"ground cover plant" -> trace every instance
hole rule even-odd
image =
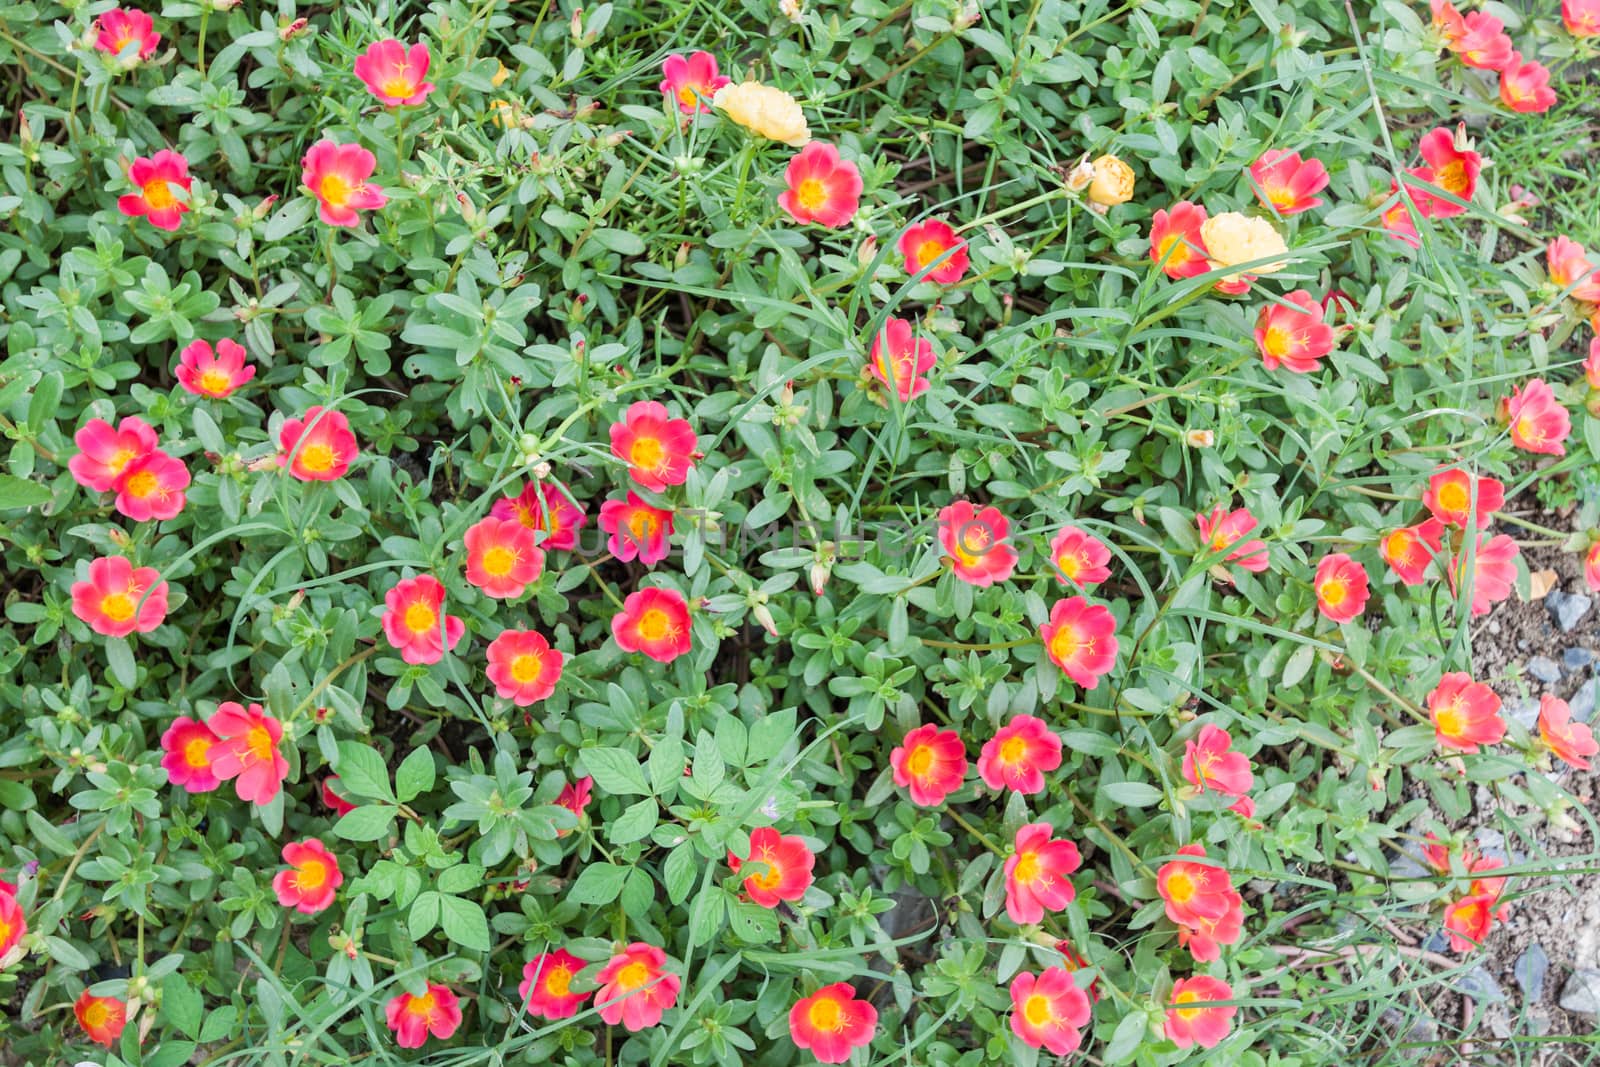
[[[1475,672],[1476,619],[1543,593],[1524,549],[1570,553],[1600,589],[1600,216],[1593,195],[1600,4],[1195,0],[511,3],[260,5],[244,0],[171,0],[151,11],[99,3],[2,7],[1,285],[0,1062],[8,1064],[794,1064],[1584,1062],[1583,1035],[1489,1032],[1460,983],[1528,887],[1594,864],[1594,853],[1556,862],[1532,822],[1489,813],[1481,798],[1593,832],[1569,788],[1597,751],[1586,715],[1516,671]],[[1447,1029],[1407,1028],[1444,999],[1463,1008]]]

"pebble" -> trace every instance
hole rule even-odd
[[[1583,594],[1568,594],[1553,589],[1546,597],[1546,606],[1552,617],[1563,632],[1571,632],[1582,618],[1589,610],[1593,602],[1590,596]]]
[[[1392,1032],[1399,1034],[1401,1041],[1408,1044],[1431,1044],[1438,1039],[1439,1029],[1437,1023],[1431,1015],[1426,1013],[1416,1015],[1391,1007],[1385,1009],[1380,1016],[1380,1021]]]
[[[1567,981],[1562,990],[1559,1003],[1562,1008],[1570,1012],[1592,1016],[1600,1016],[1600,970],[1585,968],[1575,971]]]
[[[1484,966],[1480,965],[1475,967],[1456,981],[1455,988],[1465,996],[1481,1001],[1493,1003],[1508,1000],[1507,996],[1495,979]]]
[[[1597,694],[1600,690],[1600,682],[1592,678],[1583,683],[1571,699],[1569,703],[1571,709],[1573,721],[1585,723],[1589,722],[1595,711]]]
[[[1529,1002],[1536,1002],[1541,998],[1545,979],[1549,969],[1549,958],[1541,944],[1535,942],[1519,956],[1514,965],[1514,978]]]
[[[1540,702],[1531,698],[1515,698],[1506,701],[1503,706],[1506,717],[1519,724],[1530,733],[1534,730],[1540,709]]]
[[[1558,681],[1561,676],[1561,670],[1554,660],[1544,656],[1535,656],[1528,660],[1526,666],[1527,673],[1538,681],[1548,684]]]
[[[1562,664],[1563,670],[1569,673],[1581,670],[1589,666],[1594,660],[1593,652],[1583,647],[1567,648],[1562,655]]]

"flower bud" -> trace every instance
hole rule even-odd
[[[1209,448],[1213,446],[1215,441],[1214,432],[1208,429],[1188,430],[1184,438],[1186,445],[1192,448]]]
[[[1107,154],[1096,159],[1092,165],[1093,177],[1087,191],[1087,197],[1091,205],[1104,209],[1126,202],[1132,198],[1135,185],[1135,175],[1131,168],[1117,157]]]
[[[280,26],[279,33],[280,38],[283,42],[287,42],[306,33],[309,22],[307,18],[302,17]]]

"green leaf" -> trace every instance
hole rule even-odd
[[[59,937],[51,936],[45,938],[46,947],[51,958],[72,970],[79,971],[87,971],[93,967],[93,962],[69,942]]]
[[[0,472],[0,510],[11,510],[33,507],[49,502],[52,494],[48,487],[42,484]]]
[[[1160,802],[1164,796],[1163,792],[1150,784],[1139,782],[1122,782],[1103,785],[1100,790],[1101,794],[1115,803],[1131,807],[1146,807]]]
[[[187,980],[182,974],[171,974],[162,982],[161,1011],[166,1020],[187,1036],[199,1038],[204,1010],[202,995]]]
[[[206,1014],[199,1038],[200,1043],[208,1043],[226,1039],[235,1033],[237,1021],[237,1009],[231,1005],[225,1005]]]
[[[432,789],[435,782],[435,768],[433,755],[426,746],[413,750],[401,764],[395,774],[395,788],[400,802],[407,802],[419,795]]]
[[[629,869],[607,863],[593,863],[584,868],[567,893],[566,900],[571,903],[581,905],[602,905],[611,903],[621,892]]]
[[[484,868],[478,864],[463,863],[441,872],[436,883],[440,891],[449,894],[459,894],[466,893],[478,888],[482,885],[485,872]]]
[[[686,764],[682,739],[668,736],[654,746],[648,760],[651,792],[660,797],[681,780]]]
[[[397,813],[395,808],[385,805],[369,805],[355,808],[341,817],[334,827],[334,833],[341,838],[352,841],[376,841],[387,836],[390,832]]]
[[[1119,1064],[1128,1062],[1145,1041],[1149,1025],[1149,1018],[1140,1011],[1132,1011],[1121,1020],[1103,1051],[1101,1058],[1106,1064]]]
[[[692,845],[686,842],[675,848],[670,852],[664,865],[664,879],[670,902],[675,906],[680,904],[686,899],[695,882],[698,871],[696,854]]]
[[[438,892],[430,890],[420,894],[412,904],[407,921],[408,932],[413,940],[419,940],[433,930],[439,923],[443,900],[448,899]]]
[[[353,741],[341,741],[338,745],[338,759],[334,768],[339,780],[339,791],[349,798],[367,798],[395,803],[397,799],[389,783],[387,766],[382,756],[372,747]]]
[[[614,844],[625,844],[640,840],[648,836],[655,827],[658,816],[657,802],[652,798],[647,798],[632,805],[618,818],[607,823],[607,837]]]
[[[583,749],[580,756],[597,786],[604,792],[614,795],[649,795],[651,790],[638,759],[632,754],[620,748],[595,747]]]
[[[114,637],[107,639],[106,644],[109,672],[113,680],[124,689],[134,689],[138,676],[137,665],[130,642],[126,638]]]
[[[441,926],[447,938],[453,943],[465,948],[487,953],[491,946],[487,920],[482,908],[475,902],[452,896],[441,896],[439,901],[441,912]]]

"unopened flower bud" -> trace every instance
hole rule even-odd
[[[280,26],[279,35],[282,41],[287,42],[304,34],[307,30],[309,20],[303,17],[294,20],[288,24]]]
[[[1184,435],[1185,444],[1192,448],[1211,448],[1215,442],[1214,432],[1208,429],[1188,430]]]

